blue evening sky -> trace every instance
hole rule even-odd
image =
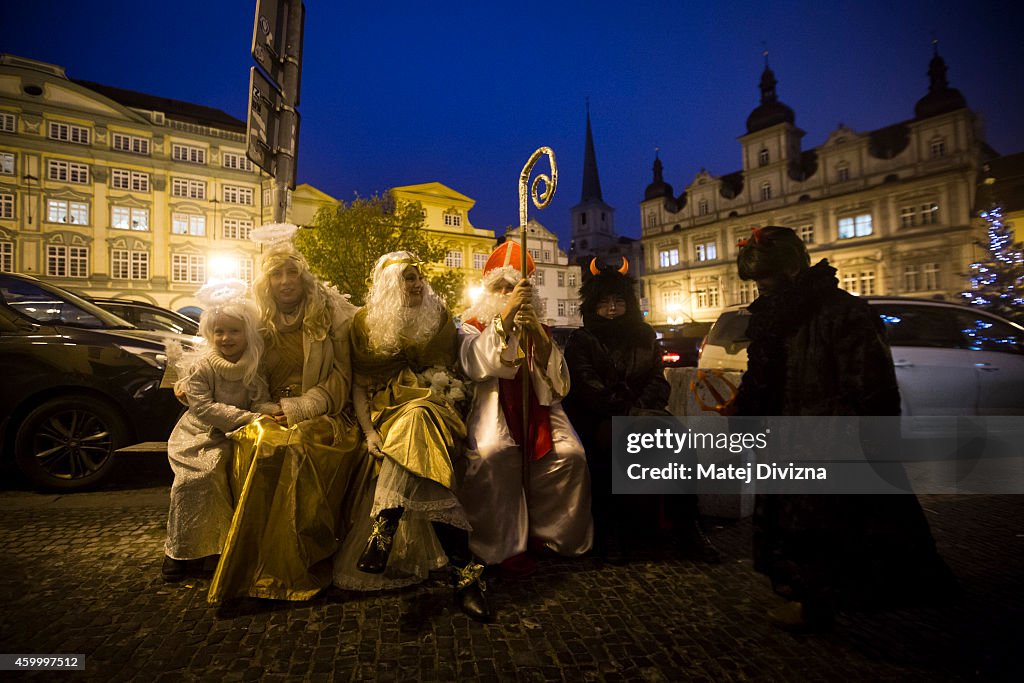
[[[619,233],[639,235],[639,202],[650,179],[655,146],[660,148],[667,181],[680,193],[702,167],[717,175],[741,169],[739,142],[747,116],[758,103],[763,44],[777,77],[780,99],[794,109],[807,147],[820,145],[840,121],[859,133],[913,117],[914,102],[925,94],[934,35],[949,66],[949,79],[981,116],[991,145],[1002,154],[1024,151],[1024,3],[931,1],[795,2],[680,2],[579,0],[540,2],[354,2],[307,0],[299,178],[345,201],[405,184],[439,181],[477,200],[469,218],[476,226],[498,230],[518,222],[517,178],[524,163],[536,147],[550,145],[558,157],[560,181],[554,202],[537,218],[568,242],[570,209],[580,198],[587,96],[589,100],[604,199],[615,208]],[[255,0],[179,0],[170,4],[114,0],[97,2],[0,2],[1,51],[63,65],[72,77],[216,107],[244,120]]]

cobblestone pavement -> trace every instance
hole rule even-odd
[[[217,612],[205,602],[210,575],[170,586],[160,580],[167,488],[134,492],[106,492],[58,497],[22,492],[0,492],[0,653],[85,653],[87,671],[74,674],[46,672],[21,674],[42,680],[258,680],[566,680],[570,681],[921,680],[1019,680],[1024,596],[1024,496],[922,496],[941,551],[963,583],[967,598],[949,608],[908,610],[872,615],[841,615],[834,633],[797,637],[776,630],[764,621],[764,612],[780,603],[749,563],[750,520],[714,526],[711,536],[730,560],[713,567],[670,557],[622,566],[605,566],[592,559],[541,561],[539,572],[530,580],[491,580],[489,593],[500,615],[494,625],[475,624],[453,608],[449,589],[439,580],[414,589],[369,596],[332,591],[304,605],[246,600]]]

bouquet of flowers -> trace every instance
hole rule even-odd
[[[430,389],[432,397],[445,401],[464,417],[468,411],[472,397],[472,385],[443,366],[431,366],[416,374],[420,385]]]

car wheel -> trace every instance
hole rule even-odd
[[[127,444],[129,431],[124,418],[113,408],[102,401],[89,397],[62,397],[48,400],[28,414],[19,426],[15,441],[15,457],[20,470],[37,486],[50,489],[73,490],[95,486],[109,474],[113,466],[115,451]]]

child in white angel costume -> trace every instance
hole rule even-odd
[[[186,575],[187,561],[219,554],[223,548],[233,516],[233,499],[228,483],[234,443],[226,434],[261,418],[273,422],[279,408],[270,403],[266,383],[258,373],[263,344],[259,331],[260,314],[254,303],[244,298],[246,286],[242,281],[225,281],[204,286],[197,295],[205,309],[200,318],[200,332],[208,344],[200,350],[182,354],[176,359],[180,378],[174,388],[187,399],[188,409],[179,420],[168,440],[168,457],[175,477],[171,488],[162,576],[166,582],[180,581]]]

